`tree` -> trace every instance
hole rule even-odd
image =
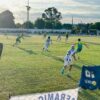
[[[24,22],[22,26],[23,28],[27,28],[31,29],[34,28],[34,24],[33,23],[29,21],[30,22]]]
[[[52,29],[52,23],[50,21],[46,21],[45,24],[45,28],[48,29]]]
[[[54,28],[57,29],[62,29],[62,23],[60,21],[56,21],[55,24]]]
[[[63,24],[63,28],[66,29],[72,29],[72,24]]]
[[[100,30],[100,22],[97,22],[95,23],[96,29]]]
[[[97,26],[98,21],[97,23],[90,23],[90,29],[97,29],[98,25]]]
[[[21,28],[22,26],[22,24],[18,23],[16,24],[16,28]]]
[[[15,28],[16,26],[14,20],[15,19],[12,12],[8,10],[5,11],[0,14],[0,28]]]
[[[39,29],[44,29],[45,27],[45,22],[42,18],[38,18],[35,22],[35,27]]]
[[[42,15],[42,17],[44,20],[50,22],[48,23],[52,23],[51,26],[53,30],[54,27],[56,22],[60,21],[62,17],[60,12],[58,12],[58,11],[55,7],[51,7],[47,9],[46,9]]]

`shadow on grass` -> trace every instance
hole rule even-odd
[[[89,62],[85,60],[86,61],[82,60],[80,60],[78,61],[84,65],[93,66],[94,66],[96,65],[91,62]]]
[[[67,76],[69,79],[73,80],[73,81],[78,83],[77,79],[76,79],[71,76]]]
[[[76,69],[81,70],[82,68],[80,65],[76,64],[73,65]]]
[[[100,45],[100,43],[90,42],[85,42],[87,43],[95,45]]]
[[[31,55],[32,54],[37,55],[37,53],[32,51],[33,50],[28,50],[24,48],[18,47],[17,48],[21,50],[22,50]]]
[[[50,54],[42,53],[42,55],[49,57],[57,61],[64,62],[63,59],[60,58],[56,56]]]
[[[100,96],[100,91],[99,93],[100,90],[100,89],[94,93],[95,95]]]
[[[87,90],[84,90],[80,94],[83,98],[85,97],[86,100],[99,100],[98,96],[99,97],[99,95],[94,95],[90,93]],[[83,96],[85,96],[83,97]]]
[[[79,64],[74,64],[73,66],[78,69],[81,70],[83,66],[84,65],[91,66],[93,65],[94,66],[96,65],[87,61],[82,60],[78,60],[79,63],[83,65],[82,66],[78,65]]]

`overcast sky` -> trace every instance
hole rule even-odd
[[[41,15],[44,11],[46,8],[51,7],[56,7],[62,14],[63,19],[62,20],[63,23],[71,23],[72,17],[73,15],[74,19],[74,23],[78,23],[82,22],[84,23],[100,21],[100,0],[30,0],[30,4],[31,8],[30,13],[30,19],[33,23],[34,21],[37,17],[41,17]],[[26,7],[25,7],[27,4],[27,0],[0,0],[0,12],[4,11],[5,10],[9,10],[13,12],[15,18],[16,24],[17,22],[24,23],[22,22],[26,21]]]

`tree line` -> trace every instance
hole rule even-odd
[[[51,8],[47,8],[41,15],[41,18],[37,18],[34,22],[29,21],[28,23],[27,21],[22,24],[18,23],[16,25],[14,19],[15,19],[12,12],[8,10],[4,11],[5,12],[0,13],[0,28],[22,28],[37,29],[69,29],[73,31],[75,33],[76,31],[76,33],[81,31],[86,32],[88,32],[89,29],[95,29],[100,30],[100,22],[92,23],[82,24],[84,23],[74,24],[74,25],[67,23],[61,23],[62,16],[61,12],[60,12],[54,7],[49,7]]]

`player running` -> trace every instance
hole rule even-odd
[[[60,42],[61,40],[61,35],[59,34],[57,38],[57,41]]]
[[[20,42],[21,44],[21,38],[23,38],[22,34],[21,36],[20,34],[16,39],[16,43],[12,46],[15,46],[19,44]]]
[[[68,71],[67,75],[69,75],[72,69],[73,63],[73,56],[75,53],[75,47],[76,46],[72,45],[70,50],[69,50],[64,58],[64,66],[61,71],[62,76],[63,75],[66,68],[69,67],[69,71]]]
[[[43,48],[44,51],[48,51],[48,47],[51,45],[52,41],[49,35],[48,37]]]
[[[75,45],[77,46],[75,54],[74,55],[73,55],[75,60],[77,60],[75,56],[75,55],[76,54],[80,53],[83,49],[83,45],[85,45],[88,49],[88,45],[81,41],[81,39],[79,38],[77,43]],[[79,57],[78,58],[79,60]]]
[[[0,43],[0,59],[1,59],[3,48],[3,43]]]
[[[46,32],[45,34],[44,32],[43,38],[45,39],[47,36]]]
[[[66,36],[65,40],[67,43],[69,36],[69,34],[67,32],[66,34],[65,38]]]

